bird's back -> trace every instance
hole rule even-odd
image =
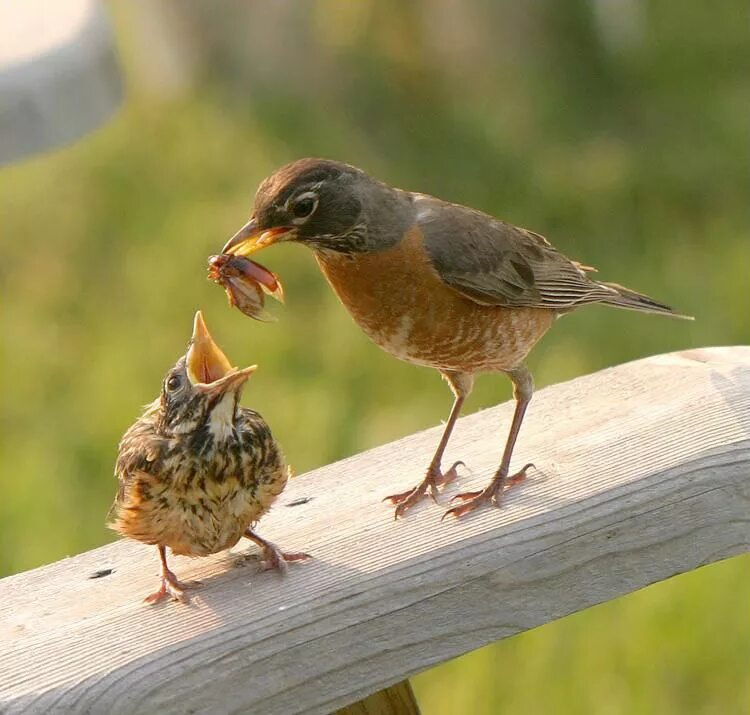
[[[640,311],[675,315],[671,308],[635,291],[616,284],[594,280],[588,274],[597,270],[568,258],[537,233],[513,225],[476,210],[461,205],[448,203],[430,196],[414,194],[414,202],[418,224],[425,237],[425,249],[432,265],[446,284],[472,300],[489,305],[547,309],[563,313],[587,304],[598,303]]]

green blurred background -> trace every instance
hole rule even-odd
[[[694,325],[598,308],[584,309],[553,329],[528,360],[539,387],[631,359],[686,347],[748,343],[750,276],[748,122],[750,103],[750,38],[746,3],[658,0],[581,0],[535,3],[464,1],[191,2],[110,3],[128,88],[125,106],[107,126],[69,148],[0,169],[0,275],[2,294],[0,577],[111,541],[103,522],[115,489],[111,472],[117,441],[185,345],[193,312],[200,305],[225,351],[239,362],[259,362],[264,371],[244,400],[265,414],[298,473],[431,425],[447,415],[451,395],[435,373],[398,362],[368,343],[333,297],[307,250],[294,246],[265,257],[284,279],[288,302],[277,324],[261,326],[228,309],[223,291],[204,280],[206,258],[246,219],[257,183],[281,163],[306,155],[330,156],[359,165],[388,182],[474,206],[549,236],[567,254],[599,267],[602,278],[626,283],[697,317]],[[741,557],[694,572],[483,649],[417,676],[413,683],[425,713],[738,713],[750,710],[750,557]],[[472,411],[511,397],[507,379],[482,377],[466,409]]]

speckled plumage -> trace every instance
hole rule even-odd
[[[187,602],[184,588],[167,566],[166,548],[179,555],[205,556],[234,546],[243,535],[261,546],[267,567],[283,568],[286,561],[305,560],[307,553],[285,553],[253,532],[254,526],[285,487],[289,474],[281,450],[264,419],[255,411],[238,406],[242,386],[255,368],[234,369],[210,336],[200,313],[196,315],[193,335],[187,352],[166,375],[159,399],[150,404],[121,439],[115,471],[120,486],[112,508],[110,527],[122,535],[159,548],[162,570],[162,588],[145,600],[155,603],[167,595]]]
[[[146,543],[167,546],[177,555],[204,556],[234,546],[250,525],[258,521],[285,487],[288,473],[283,456],[266,423],[258,413],[246,408],[238,409],[233,431],[226,439],[217,440],[206,424],[187,434],[169,434],[160,425],[160,401],[151,404],[121,440],[116,467],[120,488],[115,502],[112,528],[123,535]]]

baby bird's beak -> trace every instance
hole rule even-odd
[[[292,231],[292,227],[277,227],[261,231],[255,218],[251,218],[223,247],[222,253],[240,256],[246,256],[256,252],[277,242],[285,235]]]
[[[200,310],[195,314],[193,332],[189,348],[186,357],[186,366],[188,378],[196,389],[209,394],[239,390],[252,373],[257,369],[257,364],[240,370],[233,367],[225,355],[213,339],[208,330]]]

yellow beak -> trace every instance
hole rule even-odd
[[[238,389],[257,368],[255,365],[239,370],[233,366],[211,336],[200,311],[195,314],[192,337],[186,358],[186,366],[188,378],[193,385],[206,392],[222,392],[231,388]]]
[[[293,230],[289,227],[277,227],[262,231],[258,229],[256,218],[252,218],[223,246],[222,253],[240,256],[247,256],[269,246],[278,241],[286,234]]]

